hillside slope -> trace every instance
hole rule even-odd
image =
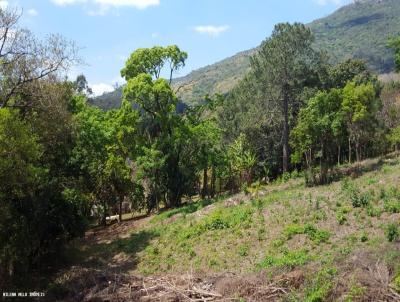
[[[400,35],[400,0],[360,0],[352,4],[344,6],[329,16],[316,20],[309,25],[315,34],[317,47],[326,50],[334,63],[352,57],[364,59],[372,69],[380,73],[386,73],[393,70],[394,66],[391,50],[385,47],[389,37]],[[195,104],[200,102],[205,94],[226,93],[244,76],[249,67],[249,58],[257,49],[252,49],[237,54],[229,58],[192,72],[185,77],[177,78],[174,82],[175,88],[182,86],[179,91],[178,95],[186,104]],[[115,91],[94,99],[93,103],[105,109],[119,105],[122,89]]]
[[[264,187],[250,195],[240,194],[228,197],[188,204],[184,207],[164,212],[156,216],[130,220],[101,229],[88,232],[86,238],[71,248],[70,254],[75,256],[71,261],[72,268],[63,272],[52,286],[71,299],[79,295],[82,299],[134,301],[205,301],[267,301],[400,301],[400,243],[399,239],[400,203],[400,161],[396,156],[375,160],[368,160],[357,166],[341,167],[342,174],[352,176],[326,186],[305,188],[303,178],[294,178],[286,182],[278,182]]]

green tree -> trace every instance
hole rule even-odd
[[[354,82],[349,82],[343,89],[343,98],[341,106],[341,111],[347,124],[348,134],[349,132],[348,141],[349,162],[351,162],[352,146],[355,145],[356,159],[358,162],[361,158],[360,150],[363,140],[368,140],[368,137],[372,130],[371,128],[376,124],[376,115],[380,107],[380,101],[374,87],[371,83],[367,84],[356,85]]]
[[[124,99],[137,106],[141,112],[138,124],[137,138],[140,145],[142,145],[139,163],[146,163],[146,167],[158,167],[159,175],[152,175],[153,169],[140,169],[149,173],[142,174],[142,183],[156,181],[150,187],[147,195],[150,199],[158,201],[163,200],[168,207],[178,206],[184,193],[185,181],[185,167],[182,156],[185,146],[188,142],[186,124],[182,121],[182,116],[177,114],[177,99],[170,85],[172,78],[173,72],[184,66],[187,55],[176,46],[156,47],[146,49],[139,49],[132,53],[121,73],[127,81],[124,91]],[[170,75],[169,81],[160,77],[163,69],[168,64]],[[156,159],[152,154],[158,154],[162,160]],[[162,167],[158,166],[162,163]]]
[[[340,161],[340,147],[346,135],[345,124],[341,113],[342,91],[338,89],[333,89],[328,92],[322,91],[308,101],[307,106],[301,109],[296,127],[293,130],[291,134],[291,144],[294,149],[292,156],[292,162],[299,163],[305,158],[306,166],[310,171],[315,164],[315,160],[319,159],[320,169],[320,178],[317,182],[326,183],[327,179],[327,166],[334,164],[334,157],[337,153]],[[315,180],[307,180],[311,182],[315,182]]]
[[[287,23],[284,23],[276,25],[271,37],[264,41],[261,46],[259,53],[253,58],[251,63],[252,69],[255,75],[253,79],[259,82],[261,94],[264,99],[269,101],[267,114],[272,114],[279,115],[281,121],[282,145],[282,168],[283,172],[288,171],[290,151],[289,146],[290,124],[290,120],[293,116],[295,121],[299,106],[300,108],[301,95],[307,86],[312,87],[320,83],[320,73],[323,60],[323,56],[313,48],[314,38],[309,28],[302,24],[296,23],[292,25]]]

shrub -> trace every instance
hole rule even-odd
[[[334,284],[332,280],[337,273],[337,270],[334,268],[326,268],[321,270],[311,282],[306,291],[306,296],[304,301],[309,302],[320,302],[325,301],[332,289]]]
[[[291,239],[294,235],[303,234],[307,235],[307,237],[311,240],[316,243],[326,242],[328,241],[330,237],[330,233],[329,232],[324,230],[320,230],[315,226],[311,224],[307,224],[303,226],[295,224],[291,224],[285,228],[283,233],[287,239]]]
[[[297,266],[305,265],[307,263],[311,260],[311,256],[309,254],[307,250],[299,250],[297,251],[285,251],[281,254],[283,255],[275,256],[267,256],[259,265],[260,268],[266,268],[275,266],[278,267],[287,267],[291,269]]]
[[[354,183],[347,180],[345,180],[342,184],[342,191],[350,200],[354,208],[361,207],[367,207],[370,203],[373,197],[371,193],[369,192],[361,193]]]
[[[387,225],[386,232],[386,236],[389,242],[393,242],[397,240],[399,238],[400,234],[399,227],[397,224],[393,223]]]
[[[346,216],[343,212],[344,211],[340,211],[340,212],[336,214],[336,218],[339,224],[342,225],[347,221],[347,217]]]

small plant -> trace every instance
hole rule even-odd
[[[374,207],[373,205],[369,205],[366,210],[367,210],[367,215],[371,217],[380,217],[381,213],[382,215],[382,210],[378,207]]]
[[[360,240],[362,242],[367,242],[368,241],[368,237],[366,233],[365,232],[361,235]]]
[[[346,215],[344,215],[346,214],[342,212],[344,211],[341,211],[336,214],[336,219],[340,225],[342,225],[346,223],[347,219]]]
[[[309,302],[320,302],[325,301],[334,286],[333,279],[337,273],[337,270],[334,268],[326,268],[321,270],[311,282],[311,284],[307,287],[306,294],[304,301]]]
[[[393,213],[400,213],[400,202],[399,200],[389,199],[384,199],[384,209],[386,212]]]
[[[392,223],[390,224],[388,224],[386,230],[386,236],[389,242],[393,242],[397,240],[399,238],[400,234],[399,228],[398,224]]]
[[[258,265],[260,268],[277,267],[287,267],[291,269],[295,268],[293,267],[304,265],[310,261],[311,259],[310,255],[309,255],[307,250],[289,251],[285,250],[280,256],[268,256]]]
[[[396,278],[395,278],[393,282],[393,286],[394,290],[396,290],[399,294],[400,292],[400,274],[398,274]]]
[[[303,226],[297,224],[294,224],[287,226],[284,231],[285,238],[286,237],[289,241],[289,239],[293,238],[294,235],[303,234],[307,235],[308,238],[314,242],[318,244],[322,242],[326,242],[328,241],[330,237],[330,233],[329,232],[324,230],[320,230],[315,226],[311,224],[307,224]]]
[[[241,245],[240,247],[239,245],[238,254],[243,257],[244,257],[248,255],[249,247],[250,246],[245,245]]]
[[[373,199],[373,196],[371,192],[369,192],[361,193],[359,189],[357,188],[356,187],[354,183],[349,181],[346,179],[342,184],[342,191],[350,200],[354,208],[361,207],[367,207],[372,199]]]

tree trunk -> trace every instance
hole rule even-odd
[[[283,172],[287,172],[289,168],[289,127],[288,106],[288,98],[286,92],[284,92],[283,105],[284,124],[283,125],[283,159],[282,166]]]
[[[341,151],[341,147],[339,144],[338,149],[338,162],[337,162],[339,166],[340,164]]]
[[[205,199],[207,195],[208,187],[208,170],[207,168],[208,167],[204,168],[203,173],[203,187],[201,196],[203,198],[201,199]]]
[[[105,227],[106,225],[107,209],[106,202],[103,201],[103,210],[101,214],[102,215],[101,220],[101,225]]]
[[[211,198],[214,198],[215,196],[215,189],[216,177],[216,173],[215,168],[216,167],[212,166],[212,170],[211,185],[211,191],[210,189]]]
[[[348,145],[349,149],[348,160],[349,164],[351,164],[351,139],[349,136],[348,141]]]
[[[359,155],[360,151],[358,139],[357,138],[356,143],[356,149],[355,147],[356,155],[356,161],[359,162],[360,162],[360,153]]]
[[[122,210],[123,196],[120,196],[119,199],[119,223],[123,222],[122,221]]]

